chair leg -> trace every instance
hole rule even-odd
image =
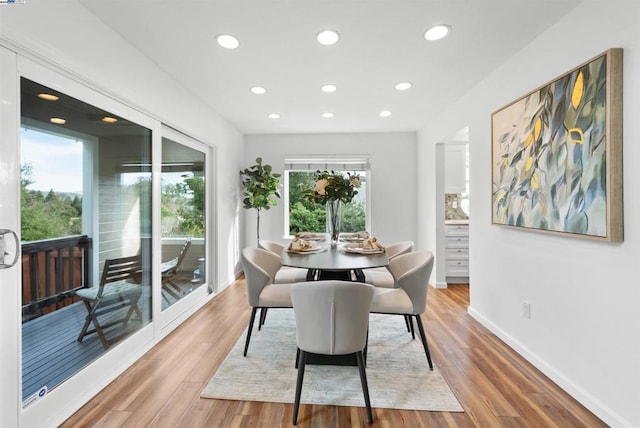
[[[369,424],[373,424],[373,418],[369,394],[368,384],[366,376],[365,366],[364,359],[362,350],[361,351],[356,352],[356,358],[359,370],[360,376],[364,397],[368,418]]]
[[[266,319],[267,312],[268,308],[261,308],[260,315],[260,320],[258,328],[258,330],[261,330],[262,325],[263,326]]]
[[[408,334],[409,333],[411,332],[410,323],[410,316],[406,315],[404,315],[404,318],[407,329]]]
[[[415,315],[416,320],[422,341],[430,369],[431,370],[433,370],[433,366],[428,346],[426,336],[423,325],[420,315]]]
[[[299,350],[298,369],[295,398],[294,403],[293,417],[292,420],[293,425],[297,425],[297,421],[299,409],[301,393],[301,390],[303,382],[307,353],[305,351]]]
[[[258,308],[253,306],[247,333],[245,346],[243,355],[246,357],[249,345],[250,338],[253,327],[255,316]]]
[[[412,336],[412,340],[415,340],[415,331],[413,322],[412,317],[411,315],[404,315],[406,320],[408,324],[409,330]]]

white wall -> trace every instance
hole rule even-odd
[[[447,108],[441,116],[427,122],[418,136],[418,157],[425,167],[421,169],[419,194],[427,196],[418,206],[419,216],[428,219],[428,225],[420,230],[420,244],[431,245],[436,215],[431,205],[434,196],[433,159],[435,144],[465,125],[470,126],[471,212],[470,234],[471,302],[469,313],[497,334],[587,407],[612,426],[640,426],[637,386],[640,382],[640,319],[637,308],[640,297],[637,266],[640,259],[640,230],[638,226],[640,183],[638,168],[640,154],[637,143],[640,137],[640,36],[640,2],[614,1],[585,1],[504,64],[455,104]],[[625,243],[612,244],[510,229],[491,225],[491,132],[490,125],[491,113],[530,91],[612,47],[624,48],[624,201]],[[531,320],[520,314],[523,299],[531,303]]]
[[[379,134],[325,134],[287,135],[251,135],[245,137],[245,167],[255,164],[256,157],[262,157],[264,163],[270,163],[276,172],[283,172],[285,155],[326,154],[346,154],[369,155],[371,168],[368,184],[371,190],[371,231],[383,244],[405,240],[416,240],[416,229],[417,225],[416,208],[417,174],[414,160],[416,152],[416,133],[383,133]],[[277,206],[261,213],[260,238],[283,242],[284,230],[284,197]],[[245,246],[256,246],[256,235],[255,210],[245,210]]]
[[[180,84],[161,71],[150,61],[75,1],[30,1],[25,4],[0,7],[0,42],[28,56],[32,53],[40,63],[42,58],[57,67],[65,70],[76,79],[113,97],[135,108],[140,111],[216,148],[217,162],[215,175],[217,182],[217,196],[216,202],[218,245],[214,250],[218,267],[217,283],[224,287],[230,283],[239,269],[239,177],[237,171],[241,165],[243,149],[242,136],[237,130],[199,99],[184,90]],[[214,231],[210,231],[209,239],[214,242]],[[151,18],[143,25],[154,25]]]

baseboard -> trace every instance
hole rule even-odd
[[[469,315],[489,330],[539,370],[580,403],[610,426],[631,427],[631,423],[618,415],[591,394],[580,387],[554,367],[510,335],[505,332],[475,309],[469,305],[467,311]]]
[[[436,281],[435,284],[434,288],[441,289],[446,289],[448,285],[447,282],[440,281]]]

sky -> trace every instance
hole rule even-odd
[[[21,164],[31,163],[32,167],[32,174],[31,179],[35,182],[27,188],[38,191],[47,192],[52,189],[56,192],[82,193],[82,142],[30,129],[22,129],[21,131]]]

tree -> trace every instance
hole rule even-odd
[[[261,210],[269,210],[271,206],[277,205],[277,201],[274,197],[281,198],[278,190],[279,186],[279,178],[281,174],[273,172],[271,165],[267,164],[263,165],[261,156],[256,159],[256,164],[240,171],[243,178],[242,184],[243,206],[246,209],[255,209],[257,214],[257,239],[259,243],[260,213]]]

